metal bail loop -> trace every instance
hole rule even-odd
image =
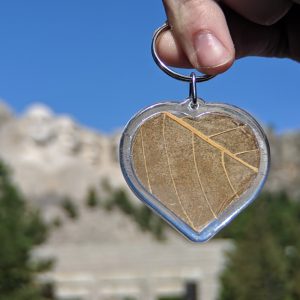
[[[196,75],[193,71],[190,76],[191,76],[191,78],[189,88],[189,98],[191,101],[191,106],[192,108],[196,108],[197,106],[197,90],[196,83],[197,83],[196,79]]]

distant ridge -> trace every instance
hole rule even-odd
[[[55,115],[51,109],[42,104],[35,104],[29,107],[20,117],[16,117],[6,103],[0,102],[0,156],[13,168],[15,180],[25,194],[31,197],[38,197],[50,194],[66,195],[76,198],[81,198],[89,187],[96,185],[105,178],[109,180],[113,186],[125,186],[118,164],[118,146],[120,134],[109,136],[94,131],[76,123],[69,115]],[[267,130],[271,148],[272,165],[271,172],[266,185],[266,189],[277,190],[286,190],[294,196],[300,196],[300,127],[298,131],[276,135],[271,130]]]

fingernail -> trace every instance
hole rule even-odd
[[[232,59],[231,55],[227,49],[223,45],[212,33],[206,32],[202,32],[195,36],[194,44],[196,60],[199,68],[209,68],[216,67],[222,65],[226,63]]]

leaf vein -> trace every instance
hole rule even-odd
[[[235,160],[239,162],[250,169],[256,173],[258,172],[258,168],[255,167],[238,157],[233,153],[221,145],[216,142],[206,135],[200,131],[196,129],[188,123],[168,112],[163,112],[164,116],[168,116],[171,119],[176,122],[180,125],[194,133],[198,137],[212,146],[216,148],[220,151],[223,152]]]
[[[193,133],[192,133],[192,145],[193,155],[194,163],[198,179],[199,184],[201,188],[201,190],[208,205],[211,212],[215,219],[216,218],[217,220],[217,217],[211,206],[211,205],[204,190],[204,188],[201,180],[199,171],[196,160],[195,149],[195,143],[194,138],[195,134]]]
[[[229,175],[226,168],[225,163],[224,156],[224,152],[222,152],[221,155],[222,166],[224,171],[229,184],[232,190],[236,196],[239,196],[237,192],[233,186],[233,185],[229,177]]]
[[[147,179],[148,187],[151,194],[152,192],[152,188],[150,182],[149,174],[148,170],[146,157],[145,152],[144,142],[143,137],[143,132],[142,125],[140,130],[141,134],[141,138],[142,150],[144,163],[145,169]]]
[[[210,138],[218,136],[229,132],[234,131],[238,129],[243,129],[241,128],[245,127],[245,125],[241,125],[239,126],[225,130],[214,134],[207,136]]]
[[[239,155],[252,152],[256,151],[260,151],[259,150],[258,148],[255,149],[242,151],[240,152],[234,153],[235,155]]]
[[[167,159],[167,162],[169,170],[170,175],[175,192],[176,195],[181,208],[188,221],[193,228],[195,228],[193,223],[189,216],[188,215],[182,203],[179,195],[177,189],[174,178],[172,173],[169,156],[166,142],[165,133],[165,119],[166,115],[164,113],[163,120],[163,131],[162,129],[163,135],[163,139],[165,151]]]

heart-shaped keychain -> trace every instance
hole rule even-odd
[[[206,81],[214,77],[209,75],[197,76],[193,73],[189,76],[180,75],[167,67],[159,58],[156,51],[156,40],[160,33],[169,28],[166,23],[155,32],[152,43],[152,53],[155,61],[162,70],[174,78],[190,82],[190,96],[181,103],[175,102],[158,103],[141,111],[130,120],[123,133],[120,144],[120,162],[122,171],[126,181],[136,196],[179,231],[192,241],[204,242],[213,236],[254,200],[263,186],[268,173],[270,159],[268,142],[263,130],[256,120],[244,110],[231,105],[220,103],[206,103],[201,99],[197,98],[196,87],[197,82]]]

